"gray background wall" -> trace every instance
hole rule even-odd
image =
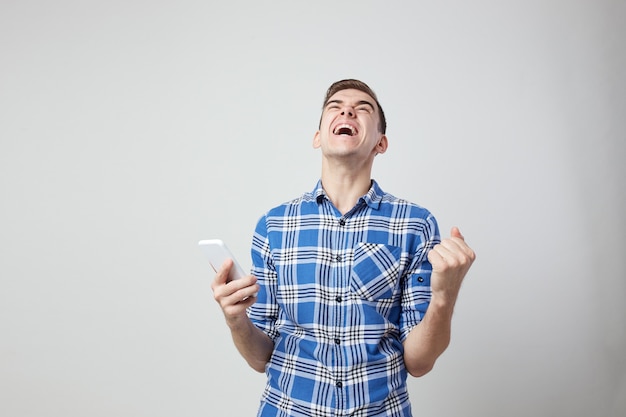
[[[2,416],[200,416],[228,410],[230,415],[254,415],[265,377],[248,369],[234,349],[210,289],[212,274],[195,244],[202,238],[223,237],[247,269],[252,228],[264,210],[312,188],[319,175],[320,155],[311,146],[325,89],[338,78],[357,77],[369,83],[379,95],[389,119],[390,150],[376,160],[374,175],[385,190],[428,207],[438,216],[443,233],[458,224],[479,255],[457,303],[452,344],[429,375],[409,382],[416,416],[623,416],[626,411],[626,297],[624,170],[626,118],[625,1],[591,0],[336,2],[86,1],[4,0],[0,5],[0,410]]]

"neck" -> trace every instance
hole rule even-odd
[[[356,171],[344,169],[337,167],[331,167],[323,163],[321,180],[323,187],[328,197],[335,207],[343,214],[344,214],[354,207],[360,197],[367,193],[371,185],[371,166],[367,169],[358,170]]]

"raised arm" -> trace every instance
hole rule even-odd
[[[407,370],[413,376],[422,376],[429,372],[433,367],[437,359],[445,350],[450,342],[452,314],[463,279],[474,261],[476,256],[474,252],[466,243],[458,228],[453,227],[449,238],[443,240],[429,252],[428,259],[432,266],[431,285],[432,295],[430,304],[421,322],[411,330],[404,343],[404,359]]]

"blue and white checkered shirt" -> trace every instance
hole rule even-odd
[[[312,192],[272,209],[259,220],[253,238],[252,249],[253,273],[261,286],[256,303],[247,310],[250,319],[274,341],[275,349],[266,369],[268,382],[262,398],[258,416],[411,416],[411,410],[406,384],[407,372],[404,365],[402,343],[412,328],[420,322],[429,304],[431,267],[426,254],[440,239],[436,220],[426,209],[383,192],[373,180],[371,188],[348,213],[342,215],[327,198],[320,181]]]

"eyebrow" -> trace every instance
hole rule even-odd
[[[372,110],[376,109],[372,103],[366,100],[360,100],[355,104],[355,108],[361,105],[368,105]],[[324,107],[327,107],[329,104],[334,103],[339,104],[343,104],[344,102],[343,100],[335,99],[336,100],[331,100],[327,101]]]

